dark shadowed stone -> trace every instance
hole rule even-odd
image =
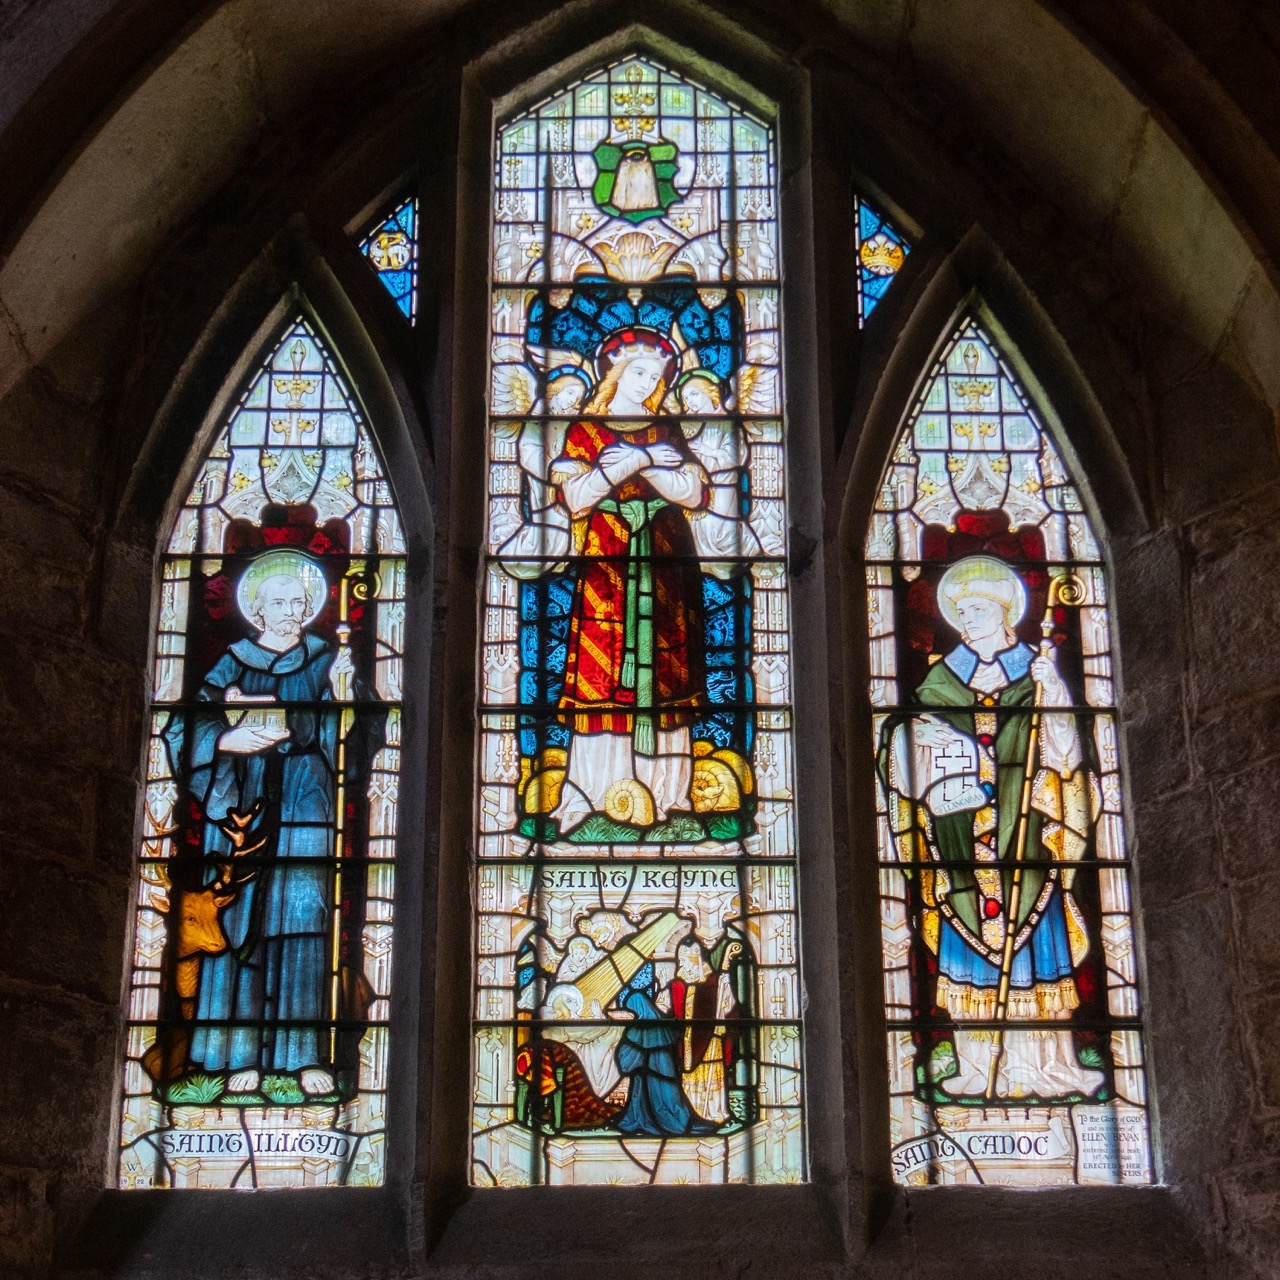
[[[1137,689],[1180,679],[1185,661],[1181,632],[1182,566],[1178,543],[1170,536],[1149,539],[1127,551],[1116,563],[1115,580],[1116,645],[1127,658],[1121,669],[1124,689]]]
[[[104,586],[98,632],[107,651],[131,664],[142,665],[147,654],[154,612],[152,602],[154,551],[113,541],[108,551],[104,568]]]
[[[1280,601],[1274,588],[1268,591],[1263,586],[1280,560],[1280,518],[1274,518],[1246,531],[1227,547],[1200,555],[1192,570],[1190,593],[1195,654],[1192,702],[1199,716],[1231,702],[1255,696],[1259,689],[1272,689],[1280,684],[1280,644],[1275,643],[1280,623]]]
[[[87,505],[93,490],[92,468],[101,429],[93,413],[54,388],[49,378],[41,372],[32,372],[0,401],[0,476],[9,475],[36,490],[73,504]]]
[[[68,514],[53,503],[7,485],[0,479],[0,544],[13,553],[22,552],[71,574],[84,575],[91,567],[92,545],[81,520]]]
[[[1205,890],[1215,884],[1218,843],[1210,792],[1206,786],[1194,789],[1135,806],[1136,849],[1141,905],[1148,910],[1166,906]]]
[[[139,791],[136,774],[104,774],[97,776],[97,799],[93,853],[94,863],[102,874],[128,877],[132,876],[137,847],[135,842]]]
[[[0,1021],[6,1029],[0,1037],[0,1076],[10,1097],[22,1103],[11,1108],[0,1131],[0,1162],[89,1173],[98,1180],[102,1177],[101,1151],[95,1129],[114,1076],[117,1010],[114,1000],[110,1006],[95,1006],[85,1001],[35,989],[0,997]]]
[[[127,896],[123,885],[108,886],[79,869],[64,864],[10,856],[5,859],[5,881],[0,887],[0,917],[7,923],[0,933],[0,970],[13,977],[60,986],[66,990],[112,1003],[119,997]],[[32,946],[33,932],[39,936],[39,946]]]
[[[0,809],[0,832],[51,853],[83,859],[89,852],[92,838],[95,794],[93,771],[82,768],[68,768],[53,760],[5,751],[0,759],[7,783]]]
[[[1280,484],[1271,483],[1225,504],[1200,518],[1185,525],[1184,534],[1194,558],[1219,555],[1228,550],[1246,533],[1273,523],[1280,518]]]
[[[1226,1170],[1218,1179],[1226,1221],[1226,1234],[1242,1266],[1251,1266],[1253,1275],[1272,1278],[1280,1274],[1280,1160],[1273,1160],[1265,1164]]]
[[[1133,795],[1154,798],[1185,787],[1190,779],[1190,765],[1185,738],[1180,685],[1175,682],[1125,691],[1122,716],[1126,739],[1130,789]]]
[[[1273,858],[1269,866],[1262,865],[1271,874],[1232,889],[1236,906],[1239,936],[1243,962],[1243,981],[1248,986],[1269,985],[1280,975],[1280,929],[1276,926],[1280,917],[1280,868]]]
[[[1233,956],[1229,945],[1231,909],[1226,892],[1219,890],[1145,915],[1147,1013],[1153,1055],[1151,1081],[1162,1119],[1161,1139],[1166,1161],[1184,1178],[1217,1169],[1228,1156],[1247,1090],[1230,992],[1234,989]]]
[[[1224,873],[1231,879],[1243,880],[1280,869],[1280,825],[1275,818],[1280,809],[1280,770],[1275,761],[1263,760],[1252,767],[1222,779],[1215,786],[1219,828],[1221,832],[1224,857]],[[1273,739],[1280,736],[1280,732],[1272,732]]]
[[[0,1168],[0,1266],[7,1275],[19,1275],[19,1268],[36,1268],[47,1262],[51,1252],[54,1217],[51,1201],[51,1180],[47,1174],[30,1168]]]
[[[1280,994],[1251,996],[1245,1003],[1246,1020],[1257,1065],[1258,1090],[1261,1103],[1268,1108],[1280,1108]]]
[[[140,711],[140,696],[144,687],[141,672],[126,674],[121,666],[82,646],[48,642],[41,644],[25,637],[10,643],[10,662],[0,665],[0,706],[10,723],[8,746],[34,755],[51,757],[73,766],[123,768],[135,765],[133,758],[125,765],[125,752],[133,756],[133,741],[125,733]]]
[[[1160,400],[1155,411],[1169,516],[1177,522],[1238,494],[1275,478],[1277,471],[1275,424],[1270,412],[1228,368],[1217,365],[1187,379]],[[1231,448],[1222,448],[1223,439],[1231,439]]]
[[[4,588],[0,595],[0,634],[35,635],[59,637],[76,636],[82,632],[90,586],[85,576],[27,552],[10,552],[0,545],[0,580]]]
[[[1167,1192],[1160,1188],[1134,1189],[1092,1188],[1044,1189],[1031,1192],[994,1188],[932,1188],[902,1192],[884,1237],[887,1245],[900,1233],[914,1246],[916,1266],[911,1274],[923,1280],[981,1280],[1002,1276],[1027,1280],[1113,1280],[1203,1277],[1202,1253],[1186,1231]],[[875,1267],[881,1252],[878,1240],[869,1259],[871,1276],[903,1276],[901,1265]],[[980,1237],[971,1234],[976,1210],[984,1225]],[[1028,1213],[1027,1195],[1035,1196],[1034,1210]]]
[[[1196,724],[1193,730],[1193,750],[1197,768],[1205,776],[1218,777],[1251,769],[1260,762],[1273,760],[1280,752],[1280,693],[1268,693]]]

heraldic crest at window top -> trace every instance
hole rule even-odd
[[[893,1172],[900,1183],[1039,1185],[1149,1182],[1151,1174],[1140,1001],[1125,837],[1107,575],[1090,520],[1054,441],[990,333],[976,319],[966,319],[950,337],[897,441],[882,481],[866,544]]]
[[[646,57],[630,56],[573,84],[498,128],[495,145],[487,537],[483,598],[478,761],[472,1179],[477,1186],[787,1182],[805,1178],[783,411],[781,394],[775,140],[768,122]]]
[[[911,247],[907,240],[875,206],[859,193],[854,196],[855,236],[859,327],[864,327],[876,305],[887,291],[904,264]]]
[[[357,400],[315,325],[300,315],[283,326],[201,460],[162,557],[120,1128],[119,1186],[238,1188],[380,1185],[385,1173],[385,1109],[404,636],[405,544],[394,496]]]
[[[388,215],[378,219],[374,226],[359,242],[359,249],[398,308],[411,325],[417,322],[418,244],[417,240],[418,202],[416,196],[404,200]]]

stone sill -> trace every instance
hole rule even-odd
[[[889,1191],[863,1232],[844,1229],[843,1188],[811,1185],[778,1187],[543,1188],[469,1191],[453,1211],[437,1214],[435,1231],[422,1231],[424,1206],[404,1188],[235,1192],[215,1191],[102,1192],[58,1260],[58,1272],[143,1277],[368,1276],[506,1277],[516,1265],[523,1280],[563,1280],[604,1274],[668,1276],[715,1262],[718,1272],[765,1277],[909,1275],[928,1260],[931,1275],[975,1278],[1009,1266],[1022,1278],[1122,1275],[1133,1278],[1205,1275],[1205,1261],[1169,1188],[937,1188]]]

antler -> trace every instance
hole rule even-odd
[[[219,861],[219,876],[213,887],[220,891],[246,883],[257,873],[252,870],[242,874],[237,871],[236,860],[263,848],[266,843],[265,835],[254,844],[245,844],[250,836],[248,828],[261,812],[262,803],[259,799],[248,812],[230,811],[225,819],[217,824],[233,846],[231,861]]]

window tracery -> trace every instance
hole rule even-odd
[[[912,246],[906,238],[876,206],[863,195],[854,193],[854,222],[859,328],[865,327],[872,312],[903,266]]]
[[[358,248],[410,326],[416,324],[418,304],[418,203],[416,195],[399,202],[390,213],[378,218],[370,229],[360,238]]]

